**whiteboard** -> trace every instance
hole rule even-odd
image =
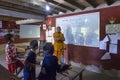
[[[80,45],[85,46],[89,46],[98,47],[99,45],[99,31],[100,21],[100,17],[99,12],[93,12],[95,13],[90,13],[77,15],[69,16],[64,17],[56,18],[56,26],[60,26],[61,27],[61,31],[64,33],[65,39],[65,43],[68,44]]]
[[[20,25],[20,38],[40,38],[40,25]]]

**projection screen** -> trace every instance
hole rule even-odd
[[[100,21],[99,12],[95,12],[95,13],[82,14],[78,15],[68,16],[64,17],[56,18],[56,26],[60,26],[61,27],[61,31],[64,33],[65,39],[65,43],[67,44],[71,44],[85,46],[89,46],[98,47],[99,45],[99,27],[100,23],[99,23]]]

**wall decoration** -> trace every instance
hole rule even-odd
[[[47,29],[47,25],[45,24],[42,25],[43,30],[46,30]]]
[[[2,21],[0,21],[0,28],[2,28]]]
[[[18,29],[13,29],[13,34],[15,38],[19,38],[20,36],[20,30]]]
[[[52,30],[52,18],[48,18],[47,23],[48,29],[51,30]]]
[[[8,33],[8,30],[6,29],[0,29],[0,39],[4,38],[4,35]]]
[[[106,34],[111,34],[120,33],[120,24],[110,24],[106,25]]]
[[[116,18],[115,17],[111,17],[109,20],[110,25],[111,24],[114,24],[116,20]]]

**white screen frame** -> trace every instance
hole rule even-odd
[[[40,38],[40,25],[20,25],[20,38]]]
[[[79,45],[86,46],[99,47],[99,32],[100,28],[99,30],[100,22],[100,14],[99,12],[95,12],[93,13],[89,13],[77,15],[69,16],[64,17],[56,18],[56,26],[60,26],[61,28],[61,30],[64,34],[66,40],[65,41],[66,44],[70,44]],[[84,41],[83,44],[80,44],[76,43],[74,39],[75,39],[74,36],[75,38],[74,34],[75,36],[75,32],[79,31],[78,30],[83,33],[84,37]],[[85,38],[86,34],[90,34],[87,32],[92,32],[90,33],[95,32],[93,33],[97,34],[97,40],[96,42],[94,38],[93,41],[90,43],[85,42],[85,41],[87,37],[86,36]],[[86,33],[83,31],[86,30]],[[69,35],[71,34],[72,36]],[[66,31],[67,30],[69,31]]]

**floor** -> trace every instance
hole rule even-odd
[[[112,77],[103,73],[97,73],[86,70],[84,71],[82,77],[83,75],[82,80],[120,80],[120,77],[115,76],[113,77],[112,75]],[[7,67],[6,66],[5,59],[5,55],[4,54],[0,54],[0,64],[3,65],[6,69]],[[57,80],[70,80],[68,78],[61,75],[59,75],[58,77],[57,75]],[[36,75],[37,77],[40,71],[40,67],[41,66],[37,65],[36,71]],[[19,77],[23,77],[23,72],[22,72],[17,76]],[[110,74],[117,75],[119,75],[113,72]],[[110,72],[112,71],[108,71],[108,73]],[[78,80],[77,78],[76,80]]]

